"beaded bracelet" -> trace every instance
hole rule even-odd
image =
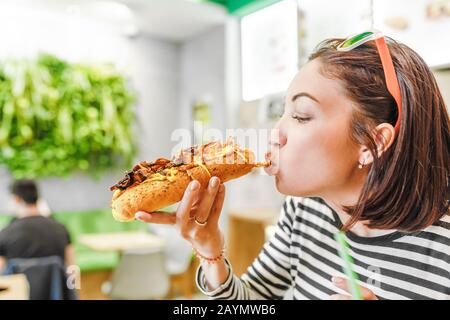
[[[212,264],[217,262],[223,259],[225,255],[225,248],[223,248],[218,256],[213,258],[209,258],[202,255],[194,248],[192,248],[197,258],[207,262],[208,264]]]

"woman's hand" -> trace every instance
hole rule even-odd
[[[175,225],[183,237],[190,242],[194,249],[201,255],[208,258],[213,258],[221,256],[224,244],[224,240],[218,224],[224,200],[225,192],[225,188],[217,177],[212,177],[207,188],[200,192],[200,183],[194,180],[190,182],[178,207],[176,212],[169,213],[165,212],[155,212],[149,213],[140,211],[135,214],[136,219],[149,223],[164,224],[168,224]]]
[[[345,278],[339,277],[333,277],[332,280],[335,285],[339,288],[345,290],[346,292],[350,292],[347,280]],[[372,291],[364,287],[360,286],[359,287],[363,300],[379,300]],[[330,297],[331,299],[336,300],[352,300],[352,297],[349,295],[339,294],[335,294]]]

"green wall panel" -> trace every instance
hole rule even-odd
[[[244,16],[252,13],[270,5],[280,1],[281,0],[227,0],[227,8],[230,13],[234,15],[240,16]]]
[[[229,13],[238,16],[244,16],[252,13],[277,2],[282,0],[206,0],[207,2],[211,2],[215,3],[220,4],[226,7]]]

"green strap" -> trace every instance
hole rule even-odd
[[[338,251],[340,256],[344,262],[344,271],[348,279],[349,289],[351,295],[353,300],[363,300],[361,292],[358,283],[358,278],[357,274],[353,271],[353,261],[352,257],[348,254],[348,245],[346,241],[345,233],[341,231],[333,236],[339,245],[339,249]]]

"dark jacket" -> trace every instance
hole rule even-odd
[[[21,259],[23,258],[9,259],[5,270],[5,274],[16,274],[20,273],[25,274],[30,286],[30,300],[73,300],[77,299],[76,288],[69,288],[70,286],[66,272],[64,263],[60,257],[56,256],[48,256],[50,257],[33,258]]]

